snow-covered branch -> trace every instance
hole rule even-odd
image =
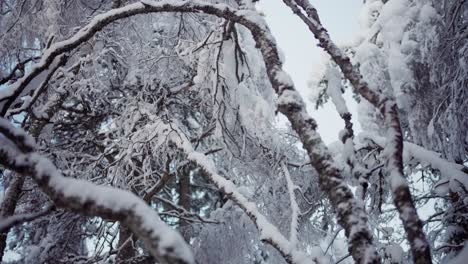
[[[405,141],[404,144],[404,150],[403,155],[404,161],[409,163],[413,158],[420,164],[424,166],[428,166],[439,171],[442,177],[435,186],[435,192],[439,195],[445,195],[449,191],[464,191],[468,190],[468,175],[466,172],[466,167],[460,164],[454,163],[442,158],[440,154],[426,149],[425,148],[413,143]],[[358,135],[363,140],[370,140],[381,148],[385,147],[387,143],[385,138],[363,132]]]
[[[359,180],[362,197],[364,199],[368,183],[367,182],[365,169],[360,165],[356,159],[356,152],[354,142],[354,133],[352,119],[352,115],[349,111],[342,94],[342,83],[341,74],[338,69],[328,64],[325,76],[327,83],[327,93],[343,121],[345,126],[343,130],[339,133],[339,138],[343,144],[343,158],[349,167],[350,173],[354,178]]]
[[[116,221],[120,221],[130,228],[145,244],[148,250],[156,257],[165,263],[179,263],[187,264],[194,263],[194,259],[188,246],[179,234],[161,221],[157,213],[142,200],[130,192],[104,186],[98,186],[86,181],[64,177],[49,160],[32,151],[35,142],[20,129],[14,127],[5,120],[1,118],[0,127],[1,136],[0,141],[0,159],[1,165],[9,169],[25,175],[30,175],[57,205],[88,216],[97,216]],[[30,149],[23,150],[18,147],[27,145]]]
[[[94,17],[88,25],[84,27],[69,39],[59,42],[53,44],[43,52],[41,59],[38,63],[32,65],[29,71],[21,78],[13,84],[0,91],[0,116],[4,116],[11,106],[22,94],[31,81],[53,64],[54,60],[60,55],[75,49],[109,24],[117,20],[140,14],[159,12],[182,12],[203,13],[212,14],[241,24],[248,23],[260,30],[267,27],[254,11],[244,10],[237,10],[223,4],[217,4],[213,5],[202,1],[183,1],[179,0],[173,1],[150,1],[146,0],[118,8],[112,10]],[[257,21],[248,21],[247,17],[255,19]]]
[[[298,225],[298,218],[300,210],[300,209],[297,203],[294,190],[297,188],[291,178],[291,176],[287,167],[285,163],[281,161],[281,167],[284,175],[286,179],[287,185],[288,190],[290,198],[290,204],[292,213],[291,217],[290,234],[290,241],[293,248],[295,248],[297,244],[298,238],[297,239]]]
[[[46,215],[51,212],[54,208],[53,206],[47,206],[46,208],[41,210],[42,211],[31,213],[26,213],[14,215],[0,220],[0,232],[4,232],[14,226],[25,222],[34,220],[45,215]]]
[[[162,133],[158,137],[166,138],[175,145],[187,155],[188,160],[193,163],[202,170],[203,175],[245,212],[253,222],[259,231],[261,240],[271,245],[281,253],[287,263],[294,264],[301,264],[312,263],[311,259],[304,253],[296,249],[295,245],[296,237],[292,235],[290,240],[283,236],[276,226],[273,225],[264,215],[260,213],[256,205],[245,197],[237,188],[233,182],[219,175],[213,162],[206,155],[201,152],[195,151],[187,137],[178,129],[176,124],[172,123],[165,124],[162,120],[155,127]],[[317,263],[320,263],[320,256],[313,256],[313,260]],[[297,223],[297,215],[298,207],[295,203],[295,211],[296,218],[292,220]],[[290,232],[297,232],[292,230]]]
[[[396,104],[394,100],[381,95],[372,90],[369,86],[363,79],[360,73],[352,64],[348,56],[345,55],[331,39],[327,31],[321,23],[316,9],[306,0],[283,0],[292,10],[308,27],[318,41],[320,46],[330,55],[333,60],[340,68],[344,75],[350,82],[356,91],[378,109],[379,109],[385,118],[385,121],[388,128],[388,135],[392,143],[387,145],[388,160],[387,161],[387,168],[390,178],[394,203],[398,210],[406,232],[407,238],[410,243],[415,263],[432,263],[431,257],[430,248],[423,230],[422,223],[418,215],[407,183],[403,173],[403,162],[402,158],[403,146],[403,140],[401,127]]]
[[[86,26],[69,39],[54,44],[44,52],[41,61],[32,67],[28,74],[6,89],[2,90],[0,97],[1,114],[4,115],[14,100],[19,97],[29,83],[49,66],[59,54],[75,49],[83,42],[88,40],[97,32],[113,21],[139,14],[158,12],[190,12],[211,14],[242,25],[249,29],[263,57],[269,79],[274,89],[279,97],[278,106],[279,111],[285,115],[291,123],[293,128],[299,136],[304,148],[307,152],[312,164],[318,172],[322,189],[328,196],[338,216],[338,221],[344,228],[349,241],[349,250],[357,262],[378,262],[378,256],[372,241],[372,234],[368,227],[366,215],[361,204],[357,202],[344,180],[331,155],[316,130],[317,126],[315,121],[306,111],[304,102],[288,76],[282,69],[282,63],[273,37],[261,16],[253,10],[237,10],[221,4],[211,4],[200,1],[143,1],[115,9],[97,16]]]
[[[58,69],[65,65],[67,61],[67,56],[61,55],[58,60],[59,61],[49,72],[46,77],[39,86],[39,87],[35,89],[34,93],[30,98],[29,96],[27,101],[26,99],[21,106],[17,108],[8,110],[6,114],[6,118],[30,109],[34,104],[42,93],[45,92],[49,82],[52,78]]]

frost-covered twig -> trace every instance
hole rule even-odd
[[[342,230],[341,228],[339,229],[335,232],[335,234],[332,238],[325,251],[325,255],[331,247],[338,236],[338,235]]]
[[[41,94],[45,91],[47,86],[48,86],[48,83],[59,68],[65,65],[68,59],[67,56],[61,55],[59,58],[59,62],[49,71],[46,77],[39,86],[39,87],[35,89],[34,94],[27,100],[18,108],[8,110],[6,114],[6,117],[12,116],[20,113],[31,108],[37,100]]]
[[[432,168],[440,171],[442,178],[439,182],[448,182],[448,188],[445,190],[435,190],[440,195],[445,195],[448,189],[459,192],[460,188],[468,190],[468,174],[463,171],[467,168],[460,164],[454,163],[440,157],[440,154],[426,149],[425,148],[413,143],[405,141],[404,143],[403,154],[404,160],[407,162],[414,158],[421,164],[428,165]],[[387,143],[385,138],[380,137],[367,133],[363,132],[358,135],[364,139],[369,139],[383,149]]]
[[[344,160],[349,167],[350,173],[354,178],[358,180],[360,184],[359,187],[358,194],[361,193],[361,199],[364,200],[368,184],[368,177],[372,174],[364,168],[356,159],[356,153],[354,141],[354,133],[352,119],[352,115],[349,111],[342,95],[341,73],[331,65],[329,65],[326,72],[327,86],[327,94],[330,96],[331,100],[343,121],[344,121],[345,127],[340,133],[339,137],[343,145],[343,151],[342,156]]]
[[[43,216],[46,215],[53,210],[54,206],[47,206],[46,208],[38,212],[32,213],[27,213],[14,215],[0,220],[0,232],[3,232],[10,229],[12,227],[19,224],[30,221],[34,220]]]
[[[217,16],[242,25],[249,29],[263,57],[269,79],[275,91],[279,97],[278,104],[278,110],[288,118],[303,144],[303,148],[307,151],[312,164],[318,172],[322,189],[328,196],[334,209],[337,213],[338,222],[342,225],[349,240],[349,250],[357,262],[378,262],[378,256],[372,241],[372,234],[367,225],[367,218],[362,206],[357,202],[336,166],[332,157],[316,130],[316,123],[306,111],[304,102],[288,76],[282,69],[282,65],[275,41],[263,19],[259,14],[252,10],[238,10],[222,4],[213,4],[195,0],[191,1],[142,1],[98,15],[86,26],[69,39],[54,44],[44,52],[42,59],[39,63],[31,67],[31,71],[16,83],[0,93],[0,106],[2,115],[6,112],[11,104],[22,92],[30,81],[47,68],[58,55],[71,50],[77,47],[107,25],[117,20],[139,14],[159,12],[200,12]]]
[[[6,193],[1,209],[0,216],[4,217],[8,217],[13,215],[20,197],[22,191],[21,190],[24,183],[25,177],[21,175],[15,174],[13,180]],[[51,119],[57,111],[58,107],[62,105],[64,101],[67,97],[69,93],[63,92],[54,94],[42,110],[42,115]],[[39,119],[32,117],[32,124],[28,132],[35,138],[37,138],[46,124],[48,123],[48,119],[43,118]],[[3,232],[0,232],[0,260],[2,260],[6,245],[6,241],[9,230],[7,227]],[[26,150],[33,150],[34,146],[34,142],[29,142],[30,147],[26,146]],[[67,78],[61,83],[66,83],[69,79]],[[7,128],[10,124],[5,124],[3,127]],[[25,133],[24,137],[28,137]],[[0,118],[0,123],[3,122]],[[18,131],[13,132],[18,134]],[[30,106],[33,104],[32,100]]]
[[[322,26],[316,9],[306,0],[283,0],[292,10],[298,16],[299,16],[318,40],[321,47],[326,50],[358,93],[378,109],[379,109],[385,118],[385,122],[388,128],[388,134],[391,141],[386,151],[388,153],[387,168],[390,175],[390,180],[394,204],[397,208],[401,219],[409,242],[411,247],[413,258],[415,263],[431,263],[432,261],[429,244],[424,233],[422,223],[418,215],[407,183],[403,173],[403,163],[402,159],[403,143],[402,132],[396,104],[394,100],[381,95],[373,91],[363,79],[359,71],[351,63],[349,57],[344,54],[335,44],[331,39],[326,29]]]
[[[25,67],[29,62],[39,59],[41,57],[31,57],[17,63],[12,69],[9,74],[1,79],[0,80],[0,85],[2,85],[14,80],[15,76],[16,76],[18,71],[24,71]]]
[[[199,167],[207,178],[212,183],[242,209],[249,217],[253,222],[259,231],[261,240],[273,246],[283,256],[287,263],[294,264],[300,264],[313,263],[307,258],[306,254],[295,249],[295,244],[282,235],[280,231],[272,224],[268,220],[264,215],[259,212],[257,207],[254,203],[249,201],[236,187],[233,182],[219,175],[216,170],[214,163],[204,153],[195,151],[187,137],[180,131],[174,123],[165,124],[161,121],[157,126],[158,130],[168,134],[168,139],[186,154],[188,159]],[[314,256],[314,261],[319,262],[319,256]]]
[[[339,264],[340,263],[352,255],[348,254],[344,256],[338,260],[335,264]]]
[[[34,140],[29,137],[18,137],[24,134],[22,130],[11,125],[6,120],[2,119],[0,131],[9,131],[9,134],[3,134],[0,138],[0,164],[9,169],[25,175],[30,175],[57,205],[85,215],[96,216],[122,222],[132,230],[144,243],[149,251],[156,257],[165,263],[171,263],[190,264],[194,263],[194,259],[188,246],[180,235],[161,221],[157,213],[142,200],[130,192],[104,186],[98,186],[86,181],[64,177],[49,160],[32,151],[23,151],[15,146],[22,145],[31,145]]]

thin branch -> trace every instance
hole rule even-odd
[[[352,255],[348,254],[346,255],[337,261],[335,264],[339,264],[340,263]]]
[[[310,261],[305,261],[305,253],[295,250],[293,244],[285,237],[281,233],[276,226],[270,223],[266,217],[258,211],[258,207],[239,192],[233,182],[219,175],[216,171],[214,163],[203,153],[195,151],[187,137],[177,128],[176,124],[172,123],[166,124],[162,122],[157,125],[161,131],[170,131],[168,135],[169,141],[173,143],[187,155],[187,159],[196,164],[207,178],[212,183],[244,211],[254,223],[260,233],[261,240],[273,246],[282,255],[286,262],[290,264],[307,263],[313,263]],[[319,259],[313,259],[317,262]]]
[[[45,91],[47,87],[49,82],[55,73],[58,69],[65,65],[68,59],[67,56],[60,56],[59,61],[49,72],[44,80],[39,86],[39,87],[35,89],[31,99],[23,103],[21,107],[13,109],[8,110],[6,114],[7,119],[10,116],[21,113],[23,111],[30,109],[38,99],[41,94]]]
[[[338,235],[342,230],[341,228],[339,229],[335,232],[335,234],[327,247],[325,251],[325,255],[326,254],[333,244],[336,239]]]
[[[33,57],[29,58],[16,64],[14,68],[11,70],[10,74],[0,80],[0,85],[2,85],[10,81],[13,81],[17,71],[24,71],[26,64],[27,64],[32,61],[39,59],[41,57]]]
[[[4,138],[0,138],[0,164],[13,171],[26,175],[31,175],[45,193],[54,201],[56,205],[84,215],[96,216],[121,222],[127,226],[142,240],[149,251],[157,258],[164,262],[186,264],[193,264],[194,260],[191,251],[181,236],[161,221],[157,213],[142,200],[132,193],[110,187],[95,185],[86,181],[64,177],[49,160],[32,151],[23,152],[11,145],[22,145],[33,139],[29,138],[23,139],[23,143],[19,143],[20,138],[4,134]],[[14,128],[7,121],[2,119],[0,123],[1,131],[19,131],[19,128]]]
[[[269,79],[273,88],[279,97],[278,104],[278,110],[288,118],[307,152],[312,164],[319,174],[319,181],[322,189],[328,196],[334,209],[337,213],[338,221],[344,228],[349,241],[350,251],[357,262],[362,262],[365,255],[368,262],[379,263],[377,253],[372,240],[372,234],[368,227],[366,215],[361,204],[357,202],[336,165],[331,155],[316,130],[317,126],[315,121],[307,112],[302,98],[295,89],[293,84],[287,73],[282,70],[282,65],[275,41],[262,17],[255,10],[237,10],[225,5],[220,4],[212,5],[207,2],[195,1],[174,1],[169,2],[142,1],[98,15],[86,26],[69,39],[55,43],[45,52],[40,62],[31,67],[31,71],[15,84],[7,88],[0,99],[1,115],[5,114],[11,104],[22,92],[30,81],[47,68],[58,55],[73,50],[107,25],[117,20],[139,14],[162,12],[200,12],[217,16],[242,25],[250,31],[263,57]]]
[[[415,263],[432,263],[432,259],[429,244],[424,233],[423,226],[416,209],[406,180],[403,173],[403,162],[402,158],[403,144],[403,138],[396,104],[394,100],[381,95],[372,90],[369,86],[363,79],[357,68],[352,65],[350,60],[336,45],[331,39],[326,29],[322,26],[316,9],[306,0],[282,0],[308,27],[318,41],[320,46],[331,56],[333,60],[340,68],[345,77],[349,80],[353,88],[357,92],[375,107],[380,110],[384,117],[388,132],[391,136],[387,146],[388,153],[387,166],[387,170],[390,176],[390,182],[394,203],[397,208],[411,248],[413,257]]]
[[[16,225],[35,220],[36,219],[46,215],[52,211],[53,211],[55,206],[51,205],[49,206],[48,206],[44,209],[38,212],[32,213],[19,214],[8,217],[0,220],[0,232],[3,232],[10,229],[11,228]]]

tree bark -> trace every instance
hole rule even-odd
[[[410,190],[403,173],[403,136],[396,104],[392,98],[387,98],[371,89],[368,84],[364,81],[358,69],[353,66],[348,56],[343,53],[330,38],[328,33],[321,23],[316,9],[307,0],[283,0],[291,9],[308,27],[318,41],[320,46],[330,55],[333,60],[340,68],[344,75],[350,82],[355,91],[357,92],[381,112],[385,119],[385,123],[391,137],[389,142],[390,146],[389,153],[386,165],[389,176],[392,190],[393,201],[398,211],[410,245],[414,262],[418,264],[432,263],[431,251],[423,230],[423,226],[414,204]]]
[[[189,212],[191,208],[191,204],[190,181],[190,166],[185,166],[180,169],[179,178],[179,205],[187,211]],[[186,241],[189,242],[191,237],[189,227],[190,229],[190,223],[186,220],[181,218],[179,224],[179,231]]]
[[[4,218],[9,217],[13,215],[22,192],[22,188],[24,181],[25,177],[21,175],[15,173],[12,183],[10,184],[4,197],[0,214],[0,217]],[[0,234],[0,260],[2,260],[4,255],[4,251],[6,247],[6,242],[8,234],[11,229],[8,229],[1,233]]]

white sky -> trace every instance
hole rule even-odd
[[[312,103],[306,97],[308,91],[313,88],[307,86],[307,82],[311,79],[312,73],[322,58],[322,52],[321,48],[317,47],[317,43],[312,34],[302,21],[290,11],[289,7],[284,4],[282,0],[261,0],[258,8],[266,14],[266,19],[275,37],[280,48],[285,56],[285,63],[284,68],[291,76],[297,88],[305,98],[309,112],[317,120],[319,127],[319,132],[326,143],[328,144],[334,141],[338,140],[338,133],[344,126],[343,122],[336,111],[334,105],[329,102],[323,109],[315,110]],[[328,30],[332,38],[337,44],[349,42],[359,33],[358,14],[363,0],[308,0],[315,6],[324,25]],[[355,130],[360,130],[356,114],[356,105],[348,93],[346,97],[349,109],[353,115]]]

